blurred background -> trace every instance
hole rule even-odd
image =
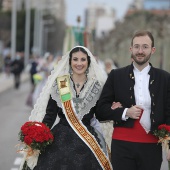
[[[120,3],[115,0],[86,0],[82,1],[74,0],[75,1],[67,0],[0,0],[0,54],[1,64],[0,69],[3,70],[4,59],[9,53],[12,59],[16,58],[16,53],[19,52],[24,59],[25,66],[29,62],[30,56],[34,55],[43,56],[46,52],[50,52],[56,57],[62,55],[76,44],[83,45],[87,47],[97,56],[102,60],[106,58],[110,58],[116,62],[120,66],[124,66],[130,62],[129,48],[132,35],[134,32],[140,29],[146,29],[151,31],[155,38],[155,44],[157,51],[151,59],[153,64],[157,67],[170,71],[170,61],[167,59],[170,54],[170,0],[125,0]]]
[[[108,73],[113,69],[124,66],[131,63],[131,59],[129,49],[132,36],[135,31],[142,29],[146,29],[152,32],[155,38],[156,53],[151,58],[151,62],[154,66],[170,72],[170,0],[124,0],[122,1],[112,0],[21,0],[0,0],[0,109],[0,131],[1,135],[0,142],[0,152],[2,156],[0,160],[0,169],[5,170],[18,170],[22,155],[18,154],[15,145],[19,143],[17,135],[22,124],[27,121],[33,106],[41,91],[52,69],[66,52],[76,45],[82,45],[87,47],[93,54],[103,69]],[[167,170],[167,162],[163,161],[162,170]]]

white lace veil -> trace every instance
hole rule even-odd
[[[50,76],[49,76],[47,81],[39,97],[36,102],[29,118],[30,121],[37,121],[41,122],[43,119],[46,113],[46,109],[51,92],[52,87],[54,82],[58,76],[63,76],[61,75],[69,74],[69,54],[74,48],[79,47],[83,48],[86,51],[90,58],[91,62],[89,68],[89,72],[87,76],[88,80],[96,79],[102,88],[106,80],[106,77],[103,70],[102,69],[97,63],[95,58],[92,54],[86,47],[80,46],[76,46],[64,55],[57,65],[52,71]]]

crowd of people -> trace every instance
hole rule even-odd
[[[54,136],[54,141],[40,154],[33,155],[37,161],[33,161],[30,155],[23,158],[20,169],[31,170],[29,169],[39,170],[54,169],[61,170],[122,170],[126,169],[133,170],[160,170],[162,162],[162,146],[158,142],[158,138],[153,135],[154,131],[162,124],[170,125],[170,74],[163,70],[156,68],[150,63],[150,59],[156,51],[153,34],[148,31],[142,30],[137,32],[133,35],[130,46],[131,57],[129,57],[130,65],[120,68],[115,67],[111,59],[107,59],[104,64],[107,68],[103,69],[90,51],[86,47],[80,46],[73,47],[69,52],[62,56],[57,63],[53,61],[53,56],[49,54],[45,55],[44,60],[40,62],[38,58],[33,59],[30,71],[33,92],[31,96],[35,96],[32,104],[34,106],[28,121],[37,121],[42,122],[50,128]],[[167,153],[167,160],[170,160],[170,150]],[[100,124],[106,123],[104,129]],[[41,72],[43,75],[38,76]],[[112,126],[110,129],[110,121]],[[25,164],[30,165],[25,167]]]
[[[31,56],[30,62],[29,63],[26,69],[28,73],[29,71],[30,77],[30,81],[31,87],[30,92],[27,99],[26,104],[31,107],[33,107],[43,88],[47,80],[50,73],[56,65],[57,64],[59,59],[60,59],[60,56],[56,57],[54,57],[54,55],[48,52],[46,53],[45,53],[43,57],[40,57],[36,55]]]

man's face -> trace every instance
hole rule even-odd
[[[152,42],[150,38],[146,35],[147,36],[143,36],[135,37],[133,40],[133,44],[131,48],[130,47],[131,52],[131,56],[133,61],[138,65],[140,66],[144,66],[148,64],[149,62],[149,58],[150,60],[151,54],[153,54],[155,51],[155,47],[152,47]]]

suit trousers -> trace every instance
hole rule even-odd
[[[113,167],[114,170],[159,170],[161,169],[162,159],[162,148],[161,144],[153,143],[141,143],[125,141],[112,139],[111,152],[111,159]]]

